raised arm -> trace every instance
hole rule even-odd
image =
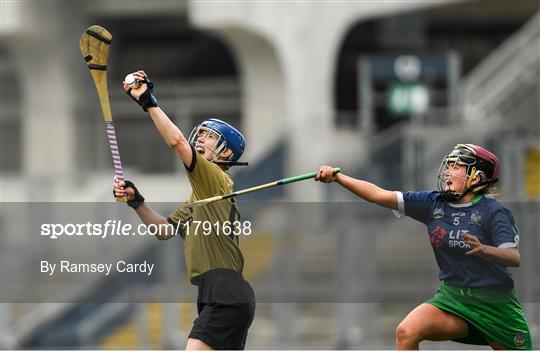
[[[334,174],[334,168],[329,166],[322,166],[319,171],[319,172],[315,178],[315,180],[327,183],[336,182],[345,188],[362,198],[370,202],[392,209],[397,210],[398,206],[397,196],[395,192],[383,189],[372,183],[353,178],[342,173]]]
[[[152,94],[153,83],[149,81],[145,72],[141,70],[132,73],[135,78],[142,83],[136,88],[131,88],[123,81],[123,88],[144,110],[148,112],[156,128],[169,147],[173,149],[185,165],[191,165],[193,154],[189,143],[178,127],[174,124],[162,109],[157,105],[157,101]]]
[[[149,108],[148,112],[161,136],[170,148],[173,149],[185,165],[191,165],[193,156],[193,153],[188,141],[176,125],[174,125],[167,115],[158,107],[153,108]]]

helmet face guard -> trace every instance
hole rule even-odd
[[[242,134],[235,128],[226,122],[211,118],[194,127],[190,135],[188,141],[190,145],[194,148],[201,133],[205,132],[213,134],[217,136],[215,145],[210,149],[213,156],[211,161],[216,162],[221,161],[221,163],[225,162],[236,163],[244,151],[245,145],[245,140]],[[231,156],[226,161],[220,160],[220,157],[228,147],[232,152]]]
[[[437,188],[441,193],[444,199],[448,201],[457,201],[469,192],[475,193],[485,188],[490,184],[498,181],[498,177],[499,161],[496,155],[483,148],[470,144],[457,144],[450,154],[443,158],[437,176]],[[461,190],[445,190],[447,184],[448,184],[450,177],[458,178],[462,178],[464,182]],[[466,166],[466,176],[456,176],[455,172],[459,166]],[[471,184],[477,176],[484,174],[484,179],[474,185]]]
[[[189,137],[188,143],[194,148],[196,147],[197,141],[199,137],[202,132],[206,132],[209,134],[213,134],[217,136],[215,145],[209,149],[212,153],[213,157],[211,161],[215,161],[219,159],[221,155],[226,148],[227,144],[223,136],[220,132],[215,130],[208,127],[203,126],[203,124],[198,124],[192,131]]]

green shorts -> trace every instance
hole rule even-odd
[[[469,335],[453,341],[478,345],[489,345],[489,342],[496,342],[508,349],[532,350],[532,341],[528,325],[521,306],[513,289],[508,290],[460,288],[443,282],[434,297],[425,302],[464,319],[469,324]]]

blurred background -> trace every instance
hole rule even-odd
[[[346,174],[372,181],[385,188],[405,191],[433,189],[439,163],[456,143],[478,143],[497,153],[502,161],[500,198],[513,212],[521,231],[523,264],[516,272],[516,285],[530,323],[536,349],[540,344],[539,221],[540,177],[540,6],[537,1],[253,1],[1,1],[0,59],[1,87],[1,232],[2,284],[40,293],[40,300],[2,298],[0,317],[1,348],[48,349],[52,348],[131,349],[183,348],[196,313],[192,291],[183,274],[181,241],[88,242],[66,241],[56,249],[32,243],[35,225],[48,220],[47,215],[29,217],[28,204],[58,203],[56,213],[64,213],[68,202],[87,203],[86,211],[118,217],[134,215],[111,197],[113,171],[98,98],[79,48],[79,37],[90,25],[100,24],[113,34],[109,66],[109,93],[125,174],[167,216],[191,191],[183,167],[159,136],[148,116],[124,94],[120,84],[127,73],[143,68],[155,82],[158,102],[186,136],[197,123],[214,116],[237,126],[248,139],[244,157],[251,166],[232,170],[236,190],[317,169],[322,164],[340,166]],[[423,226],[408,219],[396,220],[389,211],[364,204],[337,186],[304,182],[239,198],[244,217],[254,222],[254,235],[240,241],[246,257],[246,275],[261,298],[248,340],[249,349],[393,349],[395,327],[412,307],[432,297],[438,284],[436,265]],[[97,262],[119,252],[123,258],[151,258],[175,269],[144,285],[129,280],[106,288],[98,279],[71,282],[60,303],[51,287],[42,287],[38,267],[29,264],[45,255],[61,257],[66,253]],[[477,348],[446,342],[422,344],[429,349]],[[297,296],[283,295],[292,283],[300,283]],[[329,287],[343,297],[327,293]]]

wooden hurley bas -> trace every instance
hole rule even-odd
[[[93,25],[85,31],[81,37],[80,42],[80,50],[87,64],[95,84],[100,102],[106,127],[106,131],[112,156],[115,172],[115,176],[118,181],[124,181],[124,175],[114,126],[111,113],[107,84],[107,66],[112,38],[111,33],[101,26]],[[116,197],[116,201],[126,202],[128,197]]]

